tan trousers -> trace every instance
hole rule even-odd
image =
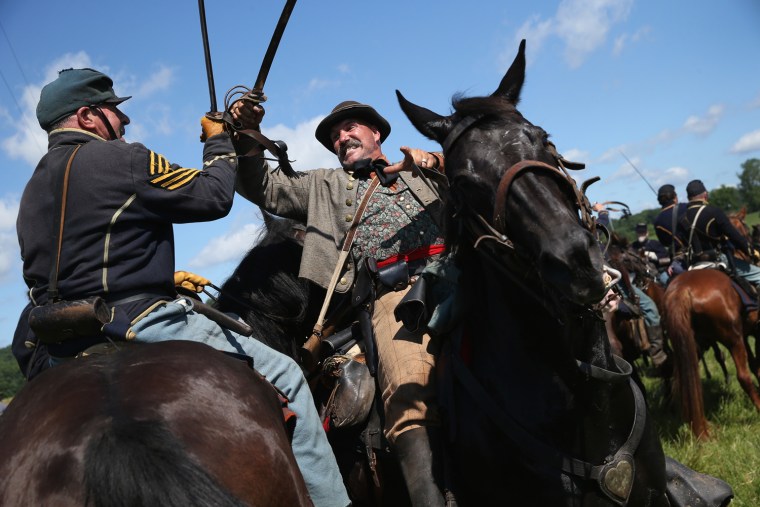
[[[405,431],[424,426],[436,426],[440,424],[437,407],[437,395],[433,372],[435,365],[435,354],[430,335],[426,333],[413,334],[406,330],[401,322],[397,322],[393,313],[394,309],[410,288],[401,291],[386,293],[376,300],[372,319],[375,331],[378,357],[378,382],[381,392],[385,415],[385,424],[384,433],[389,442],[393,445],[397,436]]]

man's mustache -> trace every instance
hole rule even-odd
[[[348,149],[361,147],[361,142],[358,140],[354,139],[350,139],[340,147],[340,159],[344,158]]]

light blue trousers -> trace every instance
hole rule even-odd
[[[301,369],[293,359],[272,349],[255,339],[242,336],[225,329],[192,309],[192,302],[188,299],[180,298],[174,301],[159,306],[132,327],[138,342],[157,342],[175,339],[205,343],[218,350],[243,354],[253,358],[254,368],[284,393],[289,401],[289,407],[297,416],[296,424],[292,441],[292,449],[315,507],[346,507],[350,502],[338,466],[317,412],[310,389]]]
[[[660,326],[660,314],[653,300],[637,286],[632,286],[639,300],[639,305],[644,315],[645,324],[648,326]]]
[[[735,269],[737,274],[745,279],[750,283],[756,287],[760,286],[760,267],[740,259],[734,257],[733,260]]]

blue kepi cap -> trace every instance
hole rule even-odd
[[[47,131],[52,126],[74,113],[81,107],[109,104],[117,105],[132,97],[118,97],[113,90],[113,82],[111,78],[101,72],[88,68],[80,69],[65,69],[59,72],[57,79],[44,86],[37,106],[36,113],[40,126]]]

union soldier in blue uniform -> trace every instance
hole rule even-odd
[[[295,361],[252,338],[237,335],[195,311],[191,299],[176,296],[173,224],[215,220],[228,214],[233,202],[237,164],[235,148],[222,123],[202,117],[203,170],[172,164],[163,155],[137,143],[126,143],[122,136],[131,119],[118,108],[128,97],[116,97],[110,77],[92,69],[68,69],[43,88],[37,110],[38,123],[49,134],[49,149],[36,168],[22,195],[17,225],[25,278],[32,306],[47,302],[53,262],[58,250],[52,239],[60,233],[54,218],[63,218],[57,290],[63,300],[76,300],[94,296],[103,297],[125,323],[124,336],[138,342],[154,342],[175,339],[202,342],[223,351],[245,354],[253,358],[254,367],[284,393],[298,417],[291,445],[315,506],[344,507],[350,502],[303,373]],[[54,364],[88,343],[78,340],[48,346]],[[65,215],[55,204],[60,200],[64,170],[69,171]]]
[[[663,347],[663,337],[661,325],[661,319],[658,308],[653,300],[640,288],[634,285],[632,287],[634,294],[628,294],[624,284],[618,284],[627,297],[633,300],[637,300],[644,317],[644,320],[647,331],[647,335],[650,345],[648,352],[655,368],[659,368],[664,364],[667,359],[667,355]],[[592,209],[597,212],[598,222],[609,229],[609,213],[601,203],[594,203]]]
[[[645,223],[638,223],[635,227],[635,232],[638,238],[630,244],[632,249],[644,257],[656,267],[659,273],[658,278],[662,285],[666,285],[669,277],[667,272],[667,268],[671,261],[671,257],[665,247],[657,240],[648,238],[648,225]]]
[[[708,203],[708,193],[703,183],[699,180],[693,180],[686,186],[687,196],[689,200],[685,215],[681,217],[680,224],[683,229],[691,263],[701,259],[723,261],[734,270],[736,274],[746,280],[757,288],[760,284],[760,267],[738,258],[732,254],[736,250],[746,253],[749,258],[755,258],[755,254],[747,240],[731,223],[729,219],[721,209]]]
[[[685,215],[687,207],[686,203],[679,203],[674,185],[666,184],[658,188],[657,199],[662,208],[654,223],[656,236],[662,245],[668,249],[672,262],[667,271],[669,276],[674,276],[680,273],[685,269],[683,265],[683,258],[685,247],[685,241],[679,219]]]

